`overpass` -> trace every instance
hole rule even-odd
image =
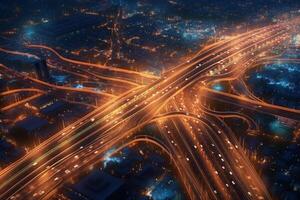
[[[149,123],[159,112],[171,98],[196,82],[203,81],[207,78],[223,72],[224,68],[219,66],[220,62],[229,63],[236,57],[240,58],[254,56],[279,44],[289,38],[290,24],[286,23],[268,26],[245,33],[201,53],[183,65],[177,70],[165,75],[159,80],[143,88],[131,91],[117,98],[114,102],[110,102],[104,106],[94,111],[42,143],[30,152],[23,158],[14,163],[0,172],[0,199],[46,199],[50,197],[58,186],[62,184],[66,178],[98,160],[99,156],[112,147],[127,141],[134,135],[134,131]],[[191,178],[200,176],[203,180],[203,188],[207,189],[207,199],[235,199],[239,197],[246,199],[271,199],[261,180],[249,162],[243,158],[243,153],[236,148],[232,154],[241,160],[243,166],[247,169],[247,174],[237,168],[230,157],[230,153],[225,148],[229,142],[236,145],[236,141],[230,142],[233,138],[223,134],[223,138],[218,138],[218,131],[211,127],[207,121],[207,129],[209,138],[204,138],[208,144],[217,146],[220,153],[226,163],[225,169],[233,169],[222,173],[223,166],[212,161],[208,162],[210,157],[202,157],[200,153],[189,150],[194,140],[187,134],[183,134],[175,141],[182,143],[182,152],[188,152],[193,159],[193,163],[188,162],[179,167],[189,166],[191,170],[189,177],[185,185],[191,199],[199,199],[200,187],[193,188],[193,183],[198,183]],[[212,166],[221,166],[219,176],[212,175]],[[235,65],[227,66],[227,71],[234,70]],[[233,185],[227,186],[229,179]],[[176,155],[179,151],[175,150],[172,154]],[[170,142],[167,136],[165,143]],[[180,167],[178,171],[183,171]],[[187,161],[192,160],[188,157]]]

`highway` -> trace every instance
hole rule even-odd
[[[288,118],[296,120],[300,120],[300,111],[295,109],[285,107],[271,104],[260,101],[258,101],[252,100],[248,98],[230,94],[222,92],[215,91],[211,89],[207,88],[202,88],[203,94],[205,97],[216,100],[217,101],[221,101],[226,103],[229,104],[248,109],[276,116],[279,116]]]
[[[149,123],[173,97],[195,83],[203,81],[210,77],[223,72],[224,68],[220,63],[227,64],[235,60],[255,55],[268,50],[277,45],[289,39],[291,28],[289,23],[272,25],[239,35],[232,40],[213,47],[199,54],[176,70],[172,71],[153,83],[140,89],[130,91],[89,114],[80,120],[50,138],[31,151],[23,158],[4,169],[0,173],[0,199],[48,199],[67,178],[98,160],[104,152],[119,144],[126,143],[134,135],[134,131]],[[220,155],[224,161],[209,154],[204,154],[193,149],[194,144],[192,132],[184,131],[185,127],[180,124],[173,128],[181,130],[180,138],[175,139],[181,148],[173,150],[172,155],[188,153],[188,163],[180,162],[178,171],[185,171],[185,167],[189,167],[189,178],[201,176],[205,186],[210,188],[206,197],[217,199],[271,199],[261,180],[251,165],[238,150],[237,142],[228,134],[228,130],[223,127],[222,135],[215,127],[211,127],[212,122],[223,124],[209,115],[202,128],[207,133],[199,136],[198,141],[200,141],[207,152],[213,144],[216,149],[215,154]],[[197,193],[202,191],[197,185],[194,191],[194,195],[190,194],[190,199],[197,199]],[[238,66],[233,64],[226,66],[226,72],[233,70]],[[237,159],[241,164],[236,163],[232,156]],[[170,138],[166,137],[165,143],[169,142]],[[197,143],[197,150],[202,147]],[[213,175],[218,170],[219,176]],[[229,152],[228,148],[233,149]],[[244,176],[247,171],[248,175]]]

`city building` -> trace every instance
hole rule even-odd
[[[111,176],[110,175],[99,170],[95,170],[86,177],[76,184],[67,189],[66,196],[71,199],[74,200],[104,200],[108,198],[115,192],[117,191],[119,187],[124,183],[121,179]]]
[[[24,146],[32,146],[41,138],[47,137],[46,132],[42,131],[40,131],[48,125],[48,124],[47,120],[41,118],[36,116],[30,116],[26,118],[25,119],[18,122],[11,129],[9,135],[10,138],[15,141],[17,145]]]
[[[7,141],[5,139],[1,138],[0,141],[0,169],[8,164],[9,164],[17,159],[24,154],[24,151],[23,151]]]
[[[39,80],[45,81],[50,83],[51,79],[48,67],[45,59],[41,59],[43,60],[38,61],[34,64],[36,73]]]

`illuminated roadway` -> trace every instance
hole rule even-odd
[[[203,81],[207,78],[225,70],[219,63],[229,63],[237,57],[239,59],[252,56],[269,49],[289,39],[291,29],[290,24],[283,24],[273,25],[258,29],[237,36],[232,39],[212,47],[201,53],[177,69],[165,75],[159,80],[143,88],[130,91],[89,114],[77,122],[69,126],[42,143],[21,159],[0,171],[0,199],[48,199],[65,180],[77,171],[86,167],[99,160],[104,152],[117,145],[126,143],[132,139],[135,130],[141,128],[153,119],[168,102],[174,96],[195,83]],[[209,124],[217,119],[208,116],[202,119],[205,123],[206,137],[198,139],[203,141],[203,146],[214,145],[218,147],[216,153],[223,155],[225,172],[222,171],[221,161],[211,156],[206,158],[200,151],[191,150],[194,145],[199,145],[197,150],[201,148],[200,144],[195,144],[189,135],[183,134],[176,140],[181,148],[170,151],[174,155],[187,153],[188,157],[185,161],[177,160],[178,171],[188,176],[192,180],[196,177],[203,178],[203,187],[209,189],[204,193],[199,186],[187,185],[200,182],[198,181],[183,181],[191,199],[266,199],[270,199],[269,195],[257,173],[235,145],[238,141],[229,141],[234,139],[227,135],[228,130],[223,127],[222,135]],[[241,160],[244,170],[239,170],[236,166],[236,159]],[[234,70],[237,65],[226,65],[226,72]],[[219,168],[220,172],[218,176],[212,174],[214,168]],[[230,152],[226,149],[229,143],[229,148],[233,146],[234,150]],[[163,143],[169,143],[168,135]],[[199,197],[199,193],[203,193],[203,197]],[[185,127],[178,128],[183,130]]]
[[[260,101],[256,101],[243,97],[242,97],[235,95],[229,94],[222,92],[215,91],[211,89],[206,88],[202,88],[205,97],[213,99],[219,101],[226,102],[224,103],[235,105],[239,107],[242,107],[253,110],[257,110],[260,112],[266,113],[271,115],[280,116],[296,120],[300,120],[300,111],[295,109],[285,107],[266,103]]]

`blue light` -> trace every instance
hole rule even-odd
[[[258,73],[257,73],[256,77],[257,79],[261,79],[262,77],[262,75]]]
[[[121,161],[121,159],[117,157],[111,157],[112,153],[116,150],[112,149],[108,151],[104,156],[104,160],[103,164],[105,169],[106,167],[109,163],[120,163]]]
[[[224,86],[219,83],[215,84],[211,87],[215,90],[218,91],[224,91]]]
[[[170,189],[161,187],[157,188],[155,188],[155,189],[152,193],[152,198],[155,200],[163,200],[170,199],[173,195],[173,191],[172,191],[170,187]]]
[[[65,83],[67,76],[63,75],[52,75],[52,78],[56,81],[54,82],[61,83]]]
[[[278,120],[274,120],[276,121],[272,121],[269,125],[270,130],[275,134],[280,135],[284,135],[288,133],[289,132],[289,128],[282,123]]]
[[[163,24],[161,28],[163,33],[172,34],[178,34],[183,39],[187,41],[188,42],[192,42],[204,39],[210,36],[215,34],[215,25],[210,23],[206,23],[200,22],[197,20],[186,20],[188,21],[181,22],[174,24]]]
[[[150,197],[154,200],[161,200],[176,199],[179,197],[179,193],[178,192],[179,188],[178,183],[168,176],[163,176],[160,180],[156,180],[152,182],[146,195]]]
[[[198,40],[200,36],[200,35],[194,32],[184,32],[183,35],[184,38],[188,40]]]
[[[296,89],[295,88],[295,84],[290,82],[286,77],[282,77],[286,75],[290,75],[289,73],[299,72],[299,69],[295,66],[290,64],[282,63],[278,62],[280,63],[271,64],[267,65],[266,64],[264,68],[267,70],[263,76],[261,73],[257,73],[255,78],[265,80],[268,85],[272,85],[287,89],[292,90]],[[273,72],[278,74],[280,75],[274,76]],[[269,74],[266,73],[268,71],[273,73]]]
[[[299,101],[298,101],[300,93],[299,86],[300,65],[296,63],[290,63],[276,62],[274,63],[265,65],[250,75],[250,79],[248,80],[256,96],[264,98],[268,101],[273,104],[280,105],[296,109],[299,109]]]
[[[84,88],[84,86],[82,84],[79,84],[75,85],[75,88],[82,89],[80,88]]]
[[[33,37],[35,33],[33,29],[31,28],[26,28],[24,32],[24,37],[27,39],[32,39],[32,37]]]

